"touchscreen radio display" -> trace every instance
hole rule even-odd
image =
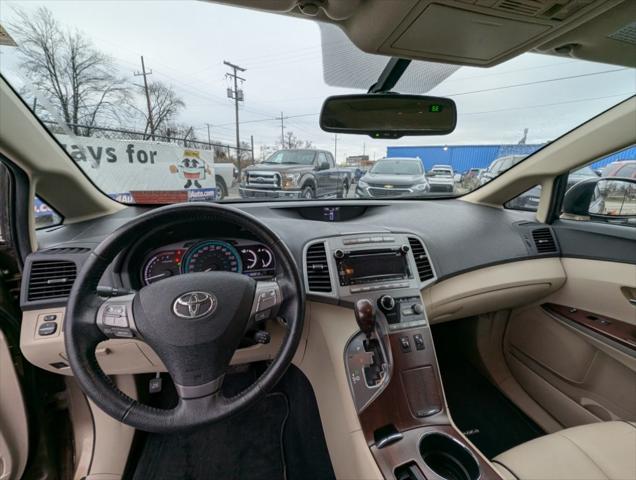
[[[341,285],[350,285],[388,280],[403,279],[409,278],[409,271],[406,258],[400,251],[381,251],[379,252],[367,251],[348,255],[338,260],[338,272]]]

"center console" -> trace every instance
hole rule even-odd
[[[413,235],[397,233],[347,235],[326,238],[310,243],[304,250],[306,288],[309,296],[318,296],[352,308],[360,330],[347,341],[344,353],[344,363],[353,400],[367,444],[386,479],[407,480],[469,480],[501,478],[492,467],[452,424],[445,400],[431,333],[420,290],[436,280],[434,267],[423,240]]]

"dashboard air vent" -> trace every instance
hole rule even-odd
[[[307,250],[306,255],[306,270],[308,286],[308,290],[314,292],[331,292],[332,288],[325,245],[322,242],[311,245]]]
[[[434,275],[431,264],[423,245],[419,239],[413,237],[409,237],[409,243],[416,262],[418,273],[421,281],[423,282],[434,277]]]
[[[532,231],[532,235],[534,243],[536,247],[537,253],[553,253],[557,252],[556,242],[549,228],[540,228]]]
[[[534,16],[546,7],[547,2],[536,0],[500,0],[495,8],[508,12],[524,15]]]
[[[77,269],[75,263],[69,261],[57,260],[46,260],[32,262],[29,278],[28,291],[28,301],[34,301],[48,299],[68,297],[77,273]]]

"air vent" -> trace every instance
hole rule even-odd
[[[41,251],[40,253],[45,254],[75,254],[86,253],[90,252],[90,249],[85,247],[56,247]]]
[[[76,277],[77,269],[75,263],[68,261],[52,260],[50,261],[36,261],[32,263],[29,277],[28,294],[28,300],[31,301],[68,297],[74,281]]]
[[[557,252],[557,248],[555,240],[550,229],[548,228],[540,228],[532,231],[532,235],[535,246],[538,253],[553,253]]]
[[[431,264],[422,243],[419,239],[413,237],[409,237],[409,243],[414,256],[420,280],[423,282],[434,277],[434,275]]]
[[[537,14],[546,7],[546,2],[534,0],[502,0],[494,7],[507,12],[524,15],[533,16]]]
[[[306,255],[306,271],[309,291],[327,293],[332,291],[332,288],[325,245],[322,242],[311,245],[307,250]]]

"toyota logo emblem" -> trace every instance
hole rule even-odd
[[[200,291],[186,293],[178,297],[173,304],[173,311],[178,317],[188,319],[197,319],[212,313],[216,310],[218,303],[217,298],[212,294]]]

